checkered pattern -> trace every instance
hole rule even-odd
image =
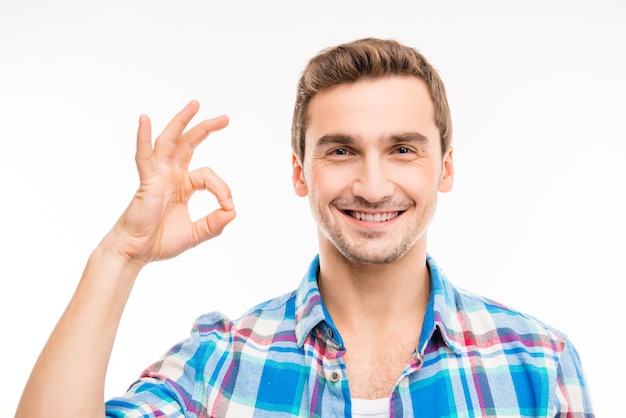
[[[147,369],[124,396],[110,400],[106,405],[108,417],[351,417],[351,404],[341,338],[324,307],[316,282],[318,263],[317,257],[296,291],[257,306],[239,319],[232,321],[218,313],[207,314],[197,320],[189,339],[175,346],[158,362]],[[535,319],[478,296],[454,288],[430,256],[427,261],[431,274],[431,296],[416,352],[408,363],[390,397],[391,417],[593,417],[591,405],[577,352],[565,336]]]

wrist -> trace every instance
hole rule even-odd
[[[106,264],[107,268],[119,269],[127,272],[132,276],[136,276],[144,266],[148,263],[146,260],[133,256],[131,252],[122,244],[123,240],[121,233],[113,229],[101,241],[92,253],[90,257],[90,262],[101,264]]]

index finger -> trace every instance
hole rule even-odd
[[[191,100],[184,108],[175,115],[155,141],[154,152],[157,157],[162,156],[170,159],[174,154],[177,143],[187,125],[195,115],[199,108],[199,104],[197,100]]]

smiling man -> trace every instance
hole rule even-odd
[[[450,116],[443,82],[425,58],[415,50],[390,40],[364,39],[324,50],[309,62],[299,82],[292,131],[294,192],[308,198],[318,227],[319,252],[295,291],[260,304],[233,321],[215,312],[199,317],[189,338],[173,347],[162,359],[150,366],[123,396],[104,402],[102,394],[108,360],[121,314],[140,269],[151,261],[171,257],[219,234],[235,215],[229,188],[208,168],[187,172],[193,149],[211,132],[227,126],[225,116],[205,121],[184,132],[199,106],[194,101],[181,111],[152,145],[149,119],[142,115],[137,138],[137,164],[141,186],[125,213],[91,256],[75,294],[37,362],[22,397],[17,416],[206,417],[385,417],[394,416],[453,417],[546,416],[589,417],[593,414],[578,355],[565,335],[532,317],[455,288],[427,252],[427,230],[435,211],[438,193],[451,191],[454,176]],[[194,223],[190,221],[186,203],[192,193],[203,188],[215,194],[221,208]]]

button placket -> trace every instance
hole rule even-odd
[[[323,372],[325,380],[331,384],[338,384],[344,377],[342,369],[344,368],[341,358],[341,353],[343,349],[335,338],[338,336],[334,329],[327,324],[323,324],[318,330],[318,337],[324,340],[327,344],[323,362]]]

